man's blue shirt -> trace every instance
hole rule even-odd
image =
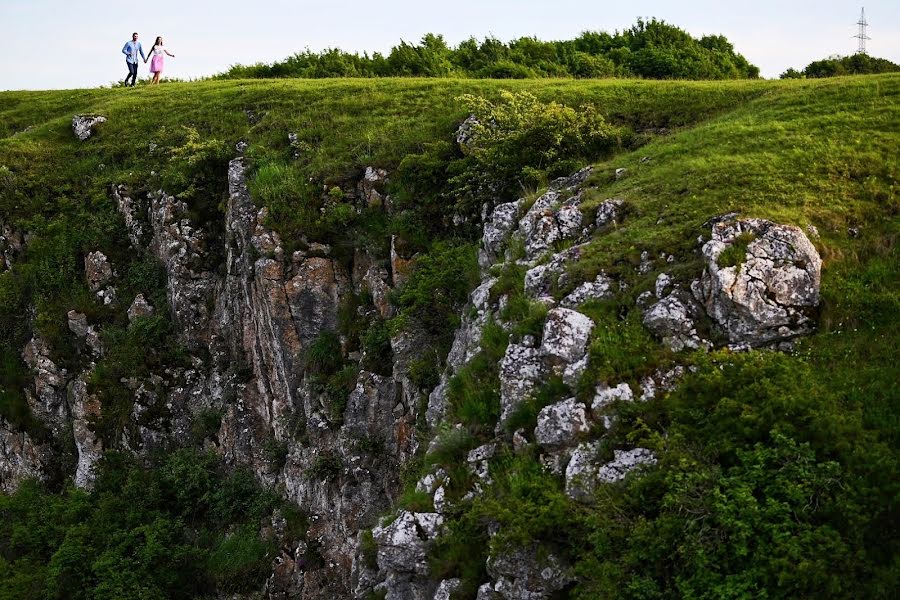
[[[140,42],[128,41],[123,47],[122,51],[126,56],[126,61],[133,64],[137,64],[138,53],[145,61],[146,58]]]

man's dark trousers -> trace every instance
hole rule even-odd
[[[138,63],[133,63],[126,61],[129,70],[129,74],[126,76],[125,83],[127,87],[129,78],[131,78],[131,86],[135,85],[138,68]]]

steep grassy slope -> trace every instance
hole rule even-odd
[[[132,89],[0,94],[0,222],[30,234],[26,249],[0,277],[0,415],[38,437],[48,435],[29,415],[22,390],[29,377],[20,352],[34,331],[49,340],[61,365],[78,363],[65,313],[75,307],[100,326],[108,351],[95,385],[114,409],[119,376],[145,374],[186,359],[165,316],[142,328],[130,327],[124,309],[101,307],[86,287],[82,266],[85,253],[101,248],[123,272],[123,298],[142,292],[158,306],[165,304],[159,269],[149,258],[129,254],[125,231],[108,190],[123,182],[138,192],[163,188],[188,202],[194,221],[215,233],[221,218],[227,162],[242,139],[256,171],[250,188],[271,209],[271,223],[291,246],[325,240],[349,255],[356,246],[386,258],[392,233],[411,239],[419,253],[420,270],[396,296],[404,320],[454,312],[476,270],[472,250],[477,228],[452,225],[453,206],[426,211],[423,203],[447,201],[448,173],[424,166],[435,160],[462,161],[458,151],[435,149],[435,143],[451,147],[456,127],[468,114],[461,93],[497,99],[501,90],[524,91],[571,106],[594,105],[618,130],[620,145],[608,156],[573,156],[567,167],[598,161],[586,213],[608,197],[624,197],[631,209],[623,226],[596,237],[571,273],[586,280],[602,270],[629,285],[625,297],[589,308],[595,323],[588,380],[638,383],[641,377],[675,360],[642,326],[635,300],[666,266],[638,273],[641,253],[674,255],[673,277],[687,283],[701,270],[696,240],[708,218],[730,211],[819,230],[814,242],[824,261],[819,331],[787,355],[761,351],[679,357],[699,368],[676,391],[652,401],[622,406],[619,421],[604,439],[606,453],[626,443],[653,448],[661,458],[657,470],[608,489],[590,510],[571,502],[531,454],[499,457],[494,485],[477,502],[460,504],[449,513],[450,535],[435,550],[432,565],[438,577],[461,576],[469,592],[483,580],[486,551],[507,544],[539,543],[573,563],[580,580],[573,597],[751,597],[768,590],[771,596],[888,597],[897,584],[897,453],[900,436],[897,356],[900,274],[897,251],[900,120],[900,76],[878,76],[817,81],[703,83],[528,81],[228,81]],[[491,438],[497,409],[495,370],[469,370],[457,382],[452,416],[467,425],[467,436],[422,463],[439,463],[456,474],[465,451]],[[403,217],[367,212],[321,220],[323,189],[341,204],[368,165],[398,173],[390,190],[410,208]],[[69,517],[41,543],[0,543],[2,579],[54,554],[73,522]],[[514,294],[511,304],[519,334],[541,328],[543,313]],[[72,137],[71,118],[74,113],[99,113],[110,119],[85,143]],[[507,333],[487,329],[484,366],[502,356]],[[551,382],[520,421],[532,423],[538,409],[568,393]],[[510,292],[521,291],[521,271],[499,274]],[[381,330],[358,331],[351,322],[346,329],[376,347]],[[401,503],[423,511],[430,501],[410,491]],[[433,383],[437,364],[423,365],[422,384]],[[445,306],[432,290],[456,287]],[[20,506],[3,512],[29,524]],[[501,523],[503,535],[488,537],[491,523]]]
[[[496,461],[495,482],[483,497],[455,512],[451,536],[440,543],[432,564],[441,575],[483,582],[487,554],[541,540],[543,548],[579,565],[574,597],[807,597],[889,597],[896,586],[897,546],[883,533],[892,529],[897,518],[896,455],[898,441],[897,328],[898,297],[897,126],[900,119],[896,78],[864,78],[783,88],[689,131],[661,139],[598,166],[592,179],[599,187],[581,209],[587,214],[605,198],[622,197],[633,209],[619,228],[598,234],[569,272],[571,281],[590,281],[601,271],[630,286],[616,300],[596,303],[584,309],[595,321],[589,372],[575,392],[589,404],[595,382],[628,383],[637,391],[643,377],[686,361],[698,369],[673,392],[646,403],[620,402],[617,421],[601,439],[604,453],[625,447],[648,447],[663,457],[651,474],[602,491],[589,511],[566,497],[559,481],[539,468],[536,455],[511,454]],[[768,352],[698,354],[676,357],[657,343],[642,326],[637,296],[653,289],[657,274],[666,271],[685,286],[702,271],[696,237],[709,234],[705,220],[730,211],[816,229],[815,245],[824,259],[820,330],[786,355]],[[465,478],[457,466],[467,450],[490,439],[492,427],[474,427],[482,415],[498,415],[485,388],[497,389],[496,371],[484,367],[502,358],[506,333],[488,328],[483,341],[485,361],[463,371],[450,395],[457,421],[467,424],[471,437],[450,434],[427,463],[439,464],[455,478]],[[538,410],[571,394],[561,383],[550,381],[510,427],[533,427]],[[520,294],[523,271],[508,268],[501,276],[501,289]],[[672,254],[674,267],[659,261],[643,275],[637,269],[644,251],[652,258]],[[526,332],[536,333],[533,307],[511,315]],[[422,510],[423,497],[409,492],[407,504]],[[628,168],[624,178],[613,177],[618,167]]]

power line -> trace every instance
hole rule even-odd
[[[865,17],[864,6],[862,9],[861,15],[857,24],[859,28],[858,33],[854,38],[858,39],[858,45],[857,54],[867,54],[866,47],[866,41],[872,39],[867,36],[867,30],[868,24]]]

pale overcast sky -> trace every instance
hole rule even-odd
[[[471,36],[479,38],[492,35],[504,41],[529,34],[545,40],[570,39],[585,30],[616,30],[631,26],[638,17],[658,17],[678,26],[694,35],[723,34],[767,77],[775,77],[790,66],[801,68],[811,61],[835,54],[852,54],[856,49],[855,28],[861,5],[854,2],[827,0],[758,0],[751,2],[696,1],[506,0],[455,0],[440,2],[421,0],[347,0],[317,1],[262,0],[152,0],[147,3],[99,0],[0,0],[0,90],[92,87],[123,79],[127,71],[120,49],[136,30],[147,49],[156,35],[163,35],[175,59],[167,59],[166,76],[189,78],[215,74],[235,63],[274,62],[307,47],[315,51],[334,46],[351,51],[387,51],[402,39],[414,42],[427,32],[442,33],[451,45]],[[869,54],[900,62],[900,0],[865,1],[870,30]],[[140,76],[147,76],[147,65],[141,64]]]

